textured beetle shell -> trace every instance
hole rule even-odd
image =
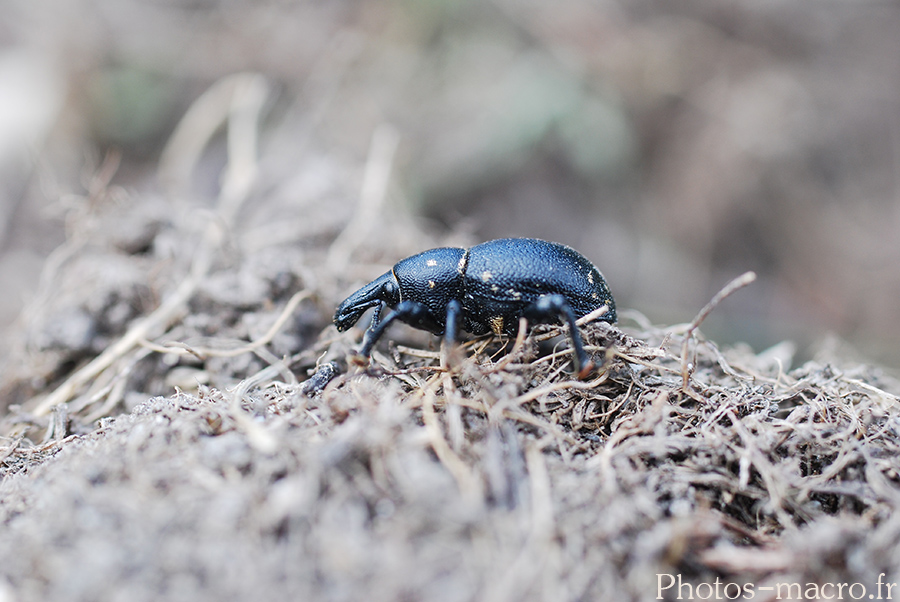
[[[518,328],[518,320],[526,307],[543,295],[556,294],[564,296],[572,309],[579,318],[605,304],[609,311],[600,319],[611,322],[617,321],[614,301],[604,278],[594,265],[577,251],[565,245],[535,239],[513,238],[488,241],[468,250],[462,301],[464,313],[464,329],[476,335],[499,329],[508,334],[515,334]]]
[[[477,335],[489,332],[516,334],[520,316],[536,322],[548,320],[547,307],[536,304],[545,294],[562,296],[577,319],[604,305],[609,309],[599,320],[616,322],[615,304],[605,280],[591,262],[572,248],[558,243],[526,238],[510,238],[489,241],[468,249],[445,247],[428,250],[400,261],[389,271],[352,294],[339,305],[333,321],[340,331],[348,330],[368,308],[397,307],[409,302],[426,311],[412,311],[408,305],[397,318],[415,327],[443,335],[451,306],[460,309],[458,328]]]
[[[615,305],[605,280],[595,266],[577,251],[562,244],[527,238],[511,238],[489,241],[467,249],[447,247],[428,250],[400,261],[391,270],[399,286],[401,301],[415,301],[428,307],[430,317],[413,325],[437,334],[444,332],[448,302],[459,299],[462,306],[462,329],[473,334],[484,334],[491,331],[515,334],[518,328],[518,320],[528,306],[543,295],[558,294],[563,295],[578,318],[605,304],[610,309],[601,319],[612,322],[616,320]]]

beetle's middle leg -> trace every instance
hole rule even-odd
[[[457,337],[459,330],[459,323],[462,313],[462,307],[460,301],[453,299],[448,302],[447,306],[443,342],[443,350],[441,356],[441,364],[443,368],[448,368],[451,362],[449,356],[455,353],[456,347]]]
[[[550,323],[560,319],[568,326],[574,357],[573,363],[578,378],[585,379],[595,367],[593,362],[585,351],[579,329],[576,323],[577,317],[565,297],[559,294],[548,294],[540,297],[525,310],[524,315],[532,321],[540,323]]]

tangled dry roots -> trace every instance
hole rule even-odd
[[[389,344],[368,369],[341,375],[313,398],[300,393],[301,385],[271,381],[230,395],[214,389],[155,398],[85,434],[34,446],[15,438],[3,451],[0,513],[6,530],[0,560],[8,580],[27,599],[111,599],[110,590],[127,591],[130,599],[238,599],[256,595],[325,599],[535,600],[644,599],[655,593],[660,574],[679,574],[685,583],[848,582],[874,583],[880,572],[892,576],[898,564],[897,398],[885,390],[894,386],[869,369],[845,370],[811,363],[785,375],[776,360],[737,351],[723,353],[707,341],[690,344],[694,369],[684,390],[679,336],[649,328],[627,334],[602,322],[584,328],[587,345],[607,361],[591,381],[572,380],[567,349],[541,350],[538,340],[555,334],[545,327],[503,356],[495,339],[473,341],[450,357],[451,371],[440,367],[440,353]],[[330,343],[344,350],[346,337]]]

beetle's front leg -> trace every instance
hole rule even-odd
[[[394,321],[398,319],[408,323],[426,322],[430,317],[428,307],[413,301],[403,301],[383,319],[379,321],[381,305],[379,305],[371,326],[366,332],[363,339],[363,343],[358,354],[368,359],[374,346],[384,333],[388,326]]]
[[[385,306],[384,303],[378,303],[375,307],[370,324],[369,329],[371,329],[379,325],[382,310]]]

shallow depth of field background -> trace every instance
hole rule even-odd
[[[807,355],[834,334],[870,359],[900,366],[900,186],[900,4],[884,2],[738,1],[490,1],[303,2],[3,0],[0,34],[0,324],[7,329],[36,288],[44,258],[65,239],[66,195],[83,192],[108,151],[123,153],[113,184],[137,191],[156,190],[155,170],[164,140],[192,101],[217,79],[245,69],[263,73],[278,91],[267,112],[272,124],[292,113],[309,120],[317,147],[336,157],[363,162],[376,127],[391,123],[401,136],[389,203],[416,214],[425,230],[460,230],[475,239],[531,235],[571,244],[593,260],[606,275],[621,307],[638,309],[656,323],[686,322],[729,279],[752,268],[761,278],[720,307],[703,328],[719,342],[749,341],[758,351],[783,339],[796,340]],[[224,155],[207,156],[209,178],[195,186],[214,188]],[[311,160],[300,148],[283,156],[284,163]],[[263,145],[279,135],[264,129]]]

